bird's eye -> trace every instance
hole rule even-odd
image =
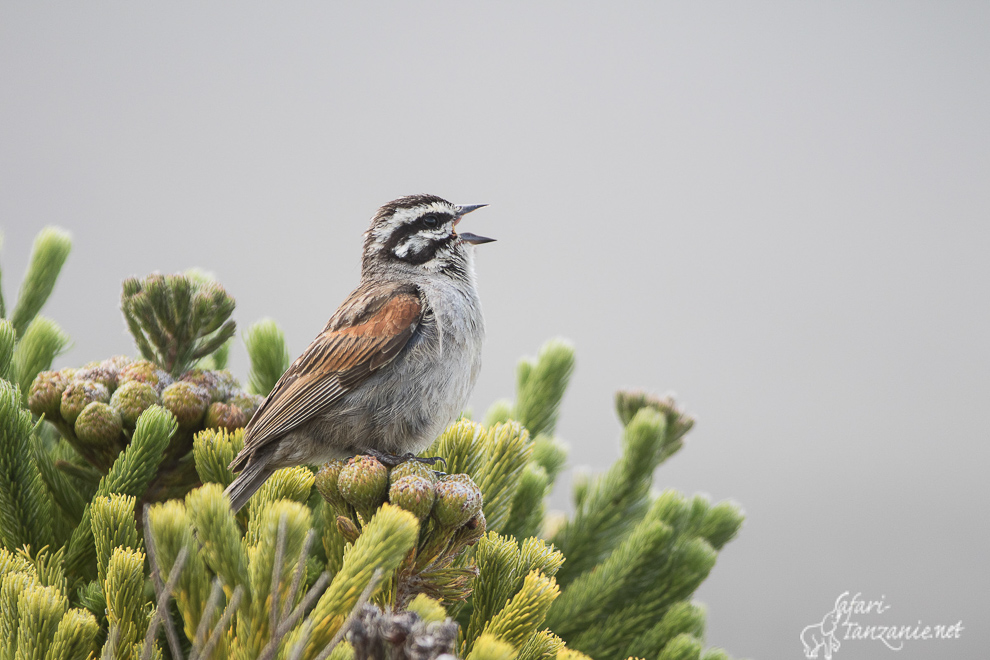
[[[435,214],[429,214],[422,217],[421,220],[425,227],[430,228],[436,228],[440,224],[440,220]]]

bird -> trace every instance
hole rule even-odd
[[[234,511],[238,511],[277,469],[368,453],[394,467],[428,446],[463,409],[479,375],[485,324],[475,278],[474,248],[495,239],[456,230],[463,217],[487,204],[457,205],[434,195],[420,194],[395,199],[378,209],[364,235],[360,283],[334,313],[322,331],[284,373],[245,427],[244,446],[228,467],[239,474],[225,490]]]

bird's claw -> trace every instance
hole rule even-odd
[[[367,449],[364,453],[375,458],[384,465],[390,468],[394,468],[403,463],[410,460],[414,460],[431,466],[438,462],[443,462],[446,467],[446,460],[442,457],[419,457],[409,452],[401,456],[372,449]]]
[[[415,460],[422,463],[432,466],[438,462],[442,462],[446,468],[446,460],[442,457],[421,457],[415,456],[411,454],[406,454],[404,458],[408,460]]]

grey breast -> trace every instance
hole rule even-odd
[[[480,305],[471,283],[417,282],[425,299],[426,309],[423,320],[406,346],[394,360],[341,400],[340,405],[325,415],[310,432],[321,437],[322,443],[336,455],[351,455],[370,448],[395,454],[420,451],[430,444],[463,409],[467,402],[479,372],[484,328]]]

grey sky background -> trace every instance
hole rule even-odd
[[[235,297],[240,327],[269,315],[284,327],[294,356],[305,347],[357,281],[361,235],[376,207],[400,195],[429,191],[459,203],[491,203],[465,221],[467,230],[500,239],[478,249],[478,273],[488,324],[485,366],[473,399],[475,414],[513,391],[515,362],[553,336],[569,337],[578,349],[578,365],[558,430],[572,446],[571,464],[601,471],[618,455],[619,425],[612,411],[612,392],[623,386],[675,392],[699,421],[685,449],[657,472],[657,485],[738,500],[749,516],[741,534],[724,552],[698,597],[709,606],[708,644],[726,647],[734,657],[800,658],[800,629],[821,619],[844,590],[883,600],[892,608],[874,624],[963,623],[962,640],[917,642],[896,654],[874,642],[845,641],[836,658],[973,658],[990,643],[988,498],[990,368],[990,37],[990,4],[961,2],[400,4],[258,3],[4,3],[0,7],[0,209],[4,294],[13,299],[35,232],[50,223],[72,231],[75,248],[46,310],[76,342],[59,366],[134,351],[116,306],[122,277],[198,266],[213,272]],[[231,353],[234,373],[246,375],[246,357],[240,344]],[[569,505],[570,475],[554,495],[557,507]]]

